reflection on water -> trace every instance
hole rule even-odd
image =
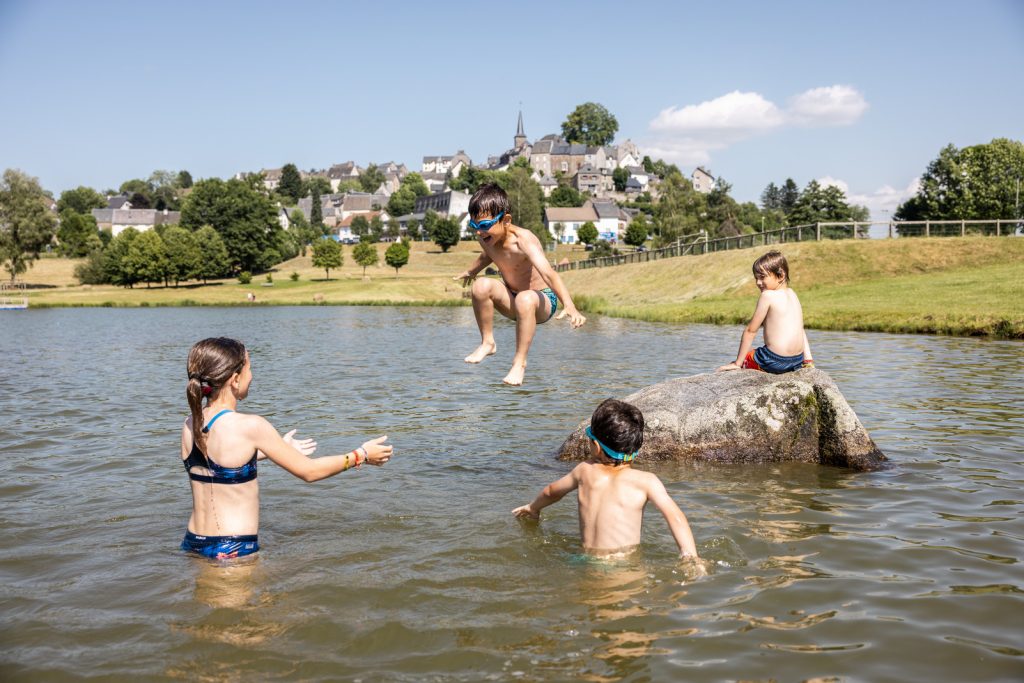
[[[0,380],[0,450],[13,465],[0,485],[1,675],[4,680],[65,680],[87,675],[117,679],[443,681],[510,680],[1019,680],[1024,669],[1017,622],[1022,604],[1024,441],[1024,355],[1020,343],[967,339],[811,332],[819,365],[833,376],[895,468],[867,475],[803,464],[736,467],[669,463],[653,466],[691,521],[705,568],[680,563],[668,528],[656,511],[648,513],[640,550],[616,561],[596,561],[580,556],[574,499],[548,508],[541,524],[519,523],[509,513],[568,467],[550,457],[565,434],[601,400],[671,377],[709,371],[735,348],[735,328],[661,325],[597,318],[575,333],[558,324],[539,331],[524,389],[501,386],[514,343],[511,325],[498,326],[499,355],[476,368],[460,362],[477,338],[468,309],[270,308],[256,309],[30,311],[3,319],[0,340],[8,356]],[[251,349],[255,379],[246,409],[267,415],[276,426],[317,437],[324,452],[336,452],[385,432],[396,445],[396,458],[383,470],[364,468],[309,486],[270,465],[261,466],[261,553],[245,562],[218,563],[185,556],[177,550],[191,503],[176,452],[182,418],[184,355],[197,337],[221,334],[240,337]]]

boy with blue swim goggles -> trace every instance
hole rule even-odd
[[[587,437],[597,443],[605,454],[612,459],[620,463],[630,463],[637,457],[638,451],[628,454],[619,452],[612,449],[599,440],[592,432],[589,425],[585,430]]]
[[[497,222],[499,222],[504,215],[505,211],[501,211],[496,217],[489,219],[478,221],[480,222],[469,219],[468,226],[476,231],[483,232],[489,231]]]

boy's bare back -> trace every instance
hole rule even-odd
[[[652,484],[660,482],[655,475],[627,467],[619,467],[590,462],[584,462],[577,466],[575,473],[579,481],[578,496],[578,508],[581,539],[586,552],[593,554],[606,554],[625,551],[640,544],[643,510],[649,498]]]
[[[766,301],[768,308],[763,324],[764,344],[774,352],[783,356],[793,356],[803,352],[805,339],[801,304],[795,292],[787,286],[774,290],[764,290],[760,296]]]

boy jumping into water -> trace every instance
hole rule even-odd
[[[762,291],[753,315],[742,335],[738,353],[735,362],[718,367],[718,371],[753,369],[779,375],[805,367],[813,367],[813,361],[807,337],[803,327],[802,307],[796,294],[789,286],[788,262],[781,253],[773,250],[766,253],[756,260],[752,267],[756,285]],[[758,329],[764,325],[764,346],[750,350]]]
[[[578,512],[581,537],[585,553],[601,556],[618,555],[632,550],[640,544],[643,509],[648,501],[653,502],[665,518],[679,548],[681,558],[698,559],[695,543],[688,521],[656,475],[632,469],[631,465],[643,441],[644,419],[640,410],[633,405],[613,399],[607,399],[596,408],[586,433],[590,440],[590,459],[576,466],[569,474],[544,488],[534,501],[513,511],[514,516],[539,519],[541,510],[559,500],[572,490],[578,489]]]
[[[486,184],[479,188],[469,202],[470,225],[476,232],[482,252],[470,268],[454,278],[463,280],[464,285],[473,280],[472,295],[474,312],[482,340],[475,351],[465,358],[466,363],[478,363],[496,351],[493,329],[494,309],[516,322],[516,348],[512,367],[503,380],[508,385],[521,385],[527,364],[527,355],[537,326],[554,317],[558,299],[563,302],[564,310],[557,318],[568,316],[573,329],[582,326],[586,319],[576,308],[565,285],[546,259],[539,239],[530,231],[513,225],[508,196],[497,184]],[[473,279],[491,262],[497,267],[504,282],[489,278]]]

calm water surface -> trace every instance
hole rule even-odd
[[[515,521],[509,512],[570,467],[551,458],[562,438],[606,396],[621,396],[660,380],[707,371],[732,357],[739,328],[661,325],[597,318],[575,333],[562,323],[540,328],[524,389],[500,385],[512,355],[513,327],[498,325],[499,354],[477,368],[460,362],[477,340],[470,309],[330,308],[31,310],[0,316],[0,451],[7,463],[0,489],[0,680],[340,680],[385,681],[569,680],[696,681],[837,678],[846,681],[1018,681],[1024,678],[1024,522],[1024,347],[1019,343],[952,338],[811,332],[818,365],[832,375],[895,468],[864,475],[810,465],[721,467],[666,465],[653,467],[688,516],[711,574],[697,580],[675,561],[675,546],[658,512],[648,511],[641,551],[621,564],[589,561],[579,555],[574,496],[546,510],[541,525]],[[191,504],[178,452],[179,429],[186,412],[184,359],[192,342],[211,334],[237,336],[251,349],[255,379],[244,408],[318,439],[322,454],[344,451],[385,432],[397,446],[394,461],[307,485],[270,464],[261,465],[261,551],[252,562],[225,567],[178,552]]]

